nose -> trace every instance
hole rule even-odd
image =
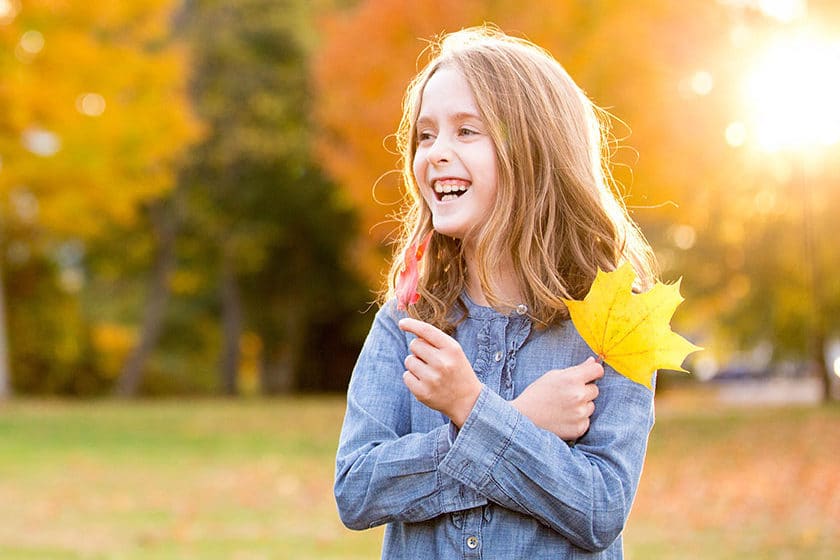
[[[435,166],[448,163],[453,159],[451,144],[442,134],[436,138],[434,143],[429,150],[427,154],[427,160],[430,164]]]

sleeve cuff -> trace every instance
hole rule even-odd
[[[511,442],[521,417],[518,411],[507,401],[485,386],[482,390],[467,420],[459,431],[455,432],[456,437],[440,465],[441,472],[480,492],[490,482],[492,469],[505,452]],[[451,429],[449,437],[453,437]]]

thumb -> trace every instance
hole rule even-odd
[[[601,363],[596,361],[593,357],[590,357],[580,365],[580,370],[581,378],[584,383],[587,383],[603,377],[604,373],[604,369]]]

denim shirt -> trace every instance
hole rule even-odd
[[[391,301],[379,310],[352,374],[336,461],[335,495],[341,519],[351,529],[365,529],[387,523],[381,557],[389,559],[519,559],[623,558],[621,533],[627,520],[641,474],[649,433],[654,422],[653,392],[605,367],[589,431],[573,445],[538,427],[508,402],[547,371],[577,365],[593,354],[569,320],[549,329],[535,329],[525,314],[505,315],[464,298],[469,313],[454,334],[484,387],[462,428],[457,431],[446,416],[418,402],[403,383],[404,362],[412,336],[398,329],[397,321],[404,316]]]

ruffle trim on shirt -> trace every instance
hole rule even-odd
[[[491,345],[492,341],[491,330],[491,321],[485,321],[477,335],[478,351],[473,368],[480,380],[484,383],[492,358],[492,350]]]

